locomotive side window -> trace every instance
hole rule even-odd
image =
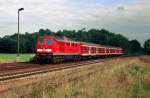
[[[69,42],[68,44],[67,42],[67,46],[70,46]]]
[[[79,44],[76,44],[76,48],[78,45]]]
[[[46,40],[46,44],[52,44],[52,41],[48,39]]]
[[[43,44],[43,39],[39,39],[38,42],[38,44]]]
[[[74,43],[70,44],[73,46],[74,46]]]

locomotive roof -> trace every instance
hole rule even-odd
[[[119,47],[111,46],[98,44],[90,43],[85,42],[81,42],[82,44],[87,45],[100,47],[113,48],[117,48],[122,49]]]
[[[61,38],[56,37],[58,38],[51,36],[41,36],[38,38],[48,37],[49,38],[53,38],[59,41],[68,42],[77,43],[81,43],[83,45],[95,46],[100,47],[112,48],[116,48],[121,49],[123,48],[113,46],[103,45],[91,43],[87,42],[75,41],[68,39],[70,40],[65,40]]]

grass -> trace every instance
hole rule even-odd
[[[18,60],[17,54],[9,54],[3,53],[5,54],[1,53],[0,56],[0,63],[4,63],[13,62],[19,61],[20,62],[25,62],[30,60],[34,55],[35,54],[20,54],[19,58]]]
[[[85,66],[83,67],[66,70],[56,72],[52,72],[54,73],[46,76],[47,78],[40,81],[31,85],[28,85],[19,87],[15,87],[3,93],[3,98],[150,98],[150,62],[146,62],[137,58],[128,59],[118,59],[110,61],[105,62],[101,62],[97,64],[93,64],[89,66]]]

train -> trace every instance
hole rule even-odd
[[[68,40],[58,39],[54,37],[50,36],[41,36],[36,39],[35,46],[35,62],[38,63],[42,64],[45,63],[60,63],[66,61],[77,61],[86,59],[99,58],[104,57],[108,57],[119,56],[123,54],[123,49],[119,47],[115,47],[90,43],[80,41],[76,41]]]

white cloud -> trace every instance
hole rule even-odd
[[[76,22],[78,21],[79,26],[88,24],[87,27],[88,28],[105,28],[114,32],[117,32],[122,34],[126,36],[131,39],[138,39],[142,44],[146,39],[150,38],[150,18],[149,20],[150,15],[149,10],[150,12],[150,5],[149,7],[150,2],[149,2],[146,0],[141,2],[137,0],[138,1],[131,2],[130,4],[126,5],[121,5],[121,6],[123,10],[121,11],[115,10],[118,9],[118,5],[114,6],[100,6],[92,8],[90,8],[82,10],[80,17]]]
[[[118,1],[118,3],[112,4],[113,0],[109,0],[112,2],[110,4],[106,5],[97,0],[0,0],[1,7],[0,8],[0,36],[3,36],[8,34],[12,34],[16,32],[17,32],[17,9],[21,7],[25,7],[25,10],[21,12],[21,21],[20,19],[21,25],[21,32],[32,32],[37,31],[41,28],[48,28],[55,31],[61,29],[80,29],[84,27],[88,29],[93,28],[99,28],[97,29],[105,28],[113,32],[117,32],[122,34],[126,36],[131,39],[137,38],[141,42],[143,43],[146,39],[150,38],[150,18],[149,20],[150,14],[150,1],[146,0],[126,0],[129,2],[127,3],[122,3]]]

